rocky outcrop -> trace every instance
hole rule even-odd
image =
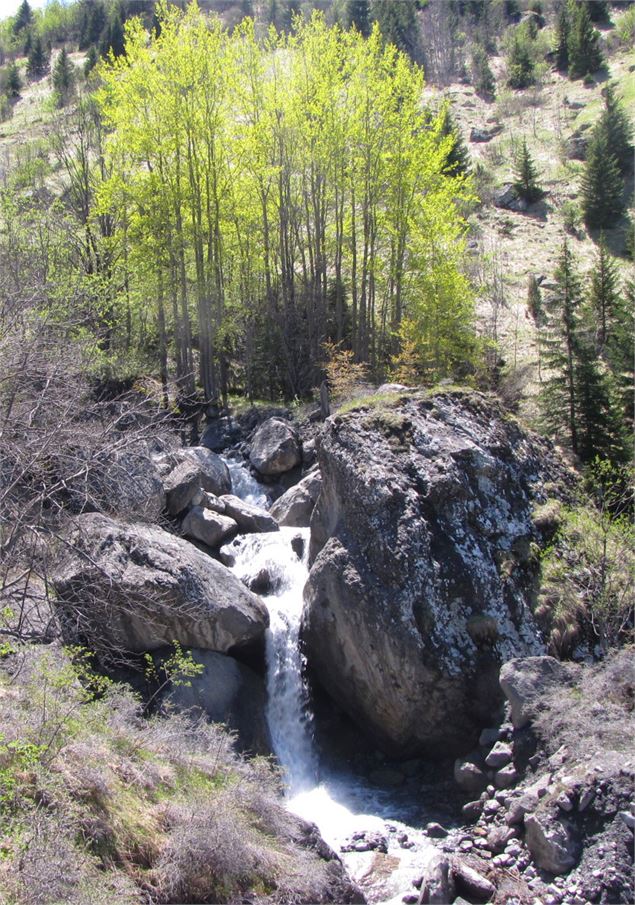
[[[549,688],[559,684],[568,684],[570,680],[571,667],[567,668],[553,657],[547,656],[514,659],[504,664],[500,673],[500,686],[511,706],[511,719],[515,729],[521,729],[528,725],[536,714],[539,707],[541,698]]]
[[[247,666],[228,656],[215,652],[195,649],[190,652],[193,661],[203,669],[199,674],[188,679],[187,683],[182,683],[172,687],[164,699],[171,709],[190,711],[195,718],[201,712],[211,721],[225,724],[229,730],[237,732],[240,750],[253,754],[270,755],[272,750],[270,737],[265,714],[266,692],[263,679]]]
[[[246,589],[229,570],[185,541],[159,528],[140,524],[125,524],[98,514],[87,514],[77,518],[68,534],[66,551],[54,579],[58,607],[67,637],[82,640],[94,648],[133,652],[148,651],[179,641],[183,646],[226,652],[231,649],[261,641],[268,622],[268,613],[260,599]]]
[[[252,440],[249,458],[252,465],[262,476],[276,476],[287,472],[302,462],[301,449],[297,432],[295,428],[290,422],[277,418],[270,418],[258,428]]]
[[[270,510],[270,515],[276,519],[279,525],[291,527],[309,527],[311,516],[321,489],[321,475],[318,469],[311,472],[285,493],[273,504]]]
[[[304,640],[309,667],[316,678],[347,713],[391,755],[406,756],[419,751],[433,756],[467,749],[476,741],[481,726],[492,722],[501,703],[498,674],[500,663],[516,655],[540,654],[544,648],[528,605],[537,565],[533,552],[532,502],[540,496],[543,483],[563,481],[567,472],[544,441],[526,433],[498,404],[479,394],[449,392],[430,397],[419,394],[395,395],[395,404],[363,409],[327,420],[318,455],[324,484],[311,522],[311,572],[305,591]]]

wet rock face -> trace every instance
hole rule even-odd
[[[323,486],[311,523],[311,571],[305,592],[303,634],[309,666],[323,687],[389,755],[406,756],[416,753],[446,756],[468,750],[476,741],[480,727],[493,721],[501,700],[498,678],[499,665],[512,657],[542,654],[543,646],[528,606],[536,565],[531,556],[533,502],[540,499],[543,483],[565,481],[567,472],[541,439],[526,434],[496,403],[481,395],[455,392],[435,396],[403,395],[393,406],[332,417],[326,423],[318,454]]]
[[[150,651],[177,641],[184,646],[226,652],[231,649],[261,641],[268,623],[268,614],[264,604],[225,567],[198,550],[191,544],[159,528],[140,524],[125,524],[98,514],[77,516],[68,537],[68,546],[54,578],[58,609],[68,637],[79,636],[96,649],[110,648],[125,652]]]

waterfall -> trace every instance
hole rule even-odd
[[[316,785],[317,766],[311,734],[311,719],[306,688],[302,678],[303,660],[299,644],[303,589],[307,576],[309,529],[283,528],[278,532],[240,536],[224,548],[235,558],[232,570],[245,582],[265,576],[272,591],[262,596],[270,613],[270,625],[266,637],[267,677],[268,702],[267,715],[274,750],[285,771],[288,795],[292,796]]]

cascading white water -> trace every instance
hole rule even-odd
[[[303,680],[303,659],[299,645],[304,586],[308,573],[307,565],[309,529],[282,528],[277,532],[241,535],[223,549],[235,559],[231,570],[247,583],[256,578],[269,581],[269,593],[262,595],[271,615],[266,644],[268,704],[267,715],[274,751],[286,775],[288,807],[300,816],[317,824],[324,839],[337,850],[356,831],[376,832],[387,835],[393,865],[391,874],[383,877],[375,889],[371,878],[365,885],[369,900],[388,905],[400,905],[402,893],[430,854],[431,846],[421,832],[397,819],[404,812],[390,797],[346,771],[318,778],[318,759],[315,749],[307,690]],[[266,491],[238,461],[226,460],[231,473],[233,492],[247,502],[267,508],[270,502]],[[367,879],[372,851],[343,855],[351,876]],[[401,848],[396,840],[406,832],[413,848]]]
[[[299,644],[300,623],[302,611],[302,594],[307,575],[307,554],[309,529],[283,528],[278,532],[240,536],[224,549],[229,550],[236,561],[232,569],[246,584],[265,572],[272,591],[264,597],[271,617],[266,639],[268,707],[267,715],[274,750],[285,771],[288,794],[295,795],[316,785],[317,766],[311,735],[311,717],[306,689],[302,677],[303,662]]]

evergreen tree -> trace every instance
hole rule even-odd
[[[73,89],[74,83],[74,67],[68,56],[66,48],[62,48],[57,58],[52,74],[52,82],[57,106],[62,107],[67,103]]]
[[[346,0],[343,12],[343,21],[344,27],[348,28],[355,27],[360,33],[366,37],[369,35],[371,26],[370,21],[370,9],[369,0]]]
[[[559,72],[567,72],[569,67],[569,42],[570,22],[569,7],[567,3],[562,3],[558,12],[555,27],[555,49],[556,67]]]
[[[3,85],[4,91],[9,98],[16,98],[19,96],[22,86],[19,70],[17,65],[14,60],[7,68],[3,81]]]
[[[609,19],[609,13],[607,0],[586,0],[591,21],[596,22],[607,22]]]
[[[541,333],[542,360],[549,373],[541,394],[541,405],[546,426],[556,435],[560,435],[564,427],[565,438],[574,452],[578,453],[578,420],[576,379],[579,350],[579,328],[581,295],[580,282],[575,270],[573,258],[567,241],[565,239],[554,276],[556,288],[544,304],[545,320]]]
[[[619,306],[618,277],[616,265],[609,253],[603,232],[601,233],[595,266],[591,272],[589,297],[590,311],[595,332],[595,347],[598,355],[603,355],[608,337],[612,334],[617,312]]]
[[[543,317],[542,298],[540,288],[536,277],[533,273],[528,276],[527,299],[527,307],[536,325],[539,325],[542,321]]]
[[[613,321],[606,341],[605,356],[615,377],[618,393],[626,421],[632,425],[635,412],[635,362],[633,352],[633,338],[635,334],[635,282],[631,280],[626,282],[618,298],[613,315]]]
[[[102,0],[82,0],[80,8],[80,28],[79,49],[84,50],[94,45],[100,45],[104,34],[107,28],[107,17],[105,8]]]
[[[603,61],[599,45],[600,34],[592,25],[587,3],[577,3],[572,8],[573,12],[568,44],[569,66],[569,78],[581,78],[588,74],[596,72],[601,66]]]
[[[508,58],[508,74],[507,83],[509,87],[516,89],[523,89],[533,84],[535,80],[534,65],[530,49],[531,38],[524,27],[520,26],[514,30]]]
[[[100,56],[105,57],[112,53],[116,57],[122,56],[125,52],[125,38],[122,17],[118,11],[113,17],[103,36],[100,47]]]
[[[618,164],[609,147],[607,137],[604,131],[596,126],[590,141],[581,186],[581,198],[584,221],[588,228],[612,228],[623,212],[623,183]]]
[[[471,65],[473,85],[477,94],[487,96],[494,96],[496,85],[493,73],[489,65],[488,56],[486,50],[480,45],[475,45],[472,52]]]
[[[440,134],[442,138],[452,136],[453,143],[447,157],[445,172],[454,175],[461,175],[466,174],[469,170],[470,163],[468,150],[459,127],[452,112],[450,104],[446,103],[443,107],[440,113]]]
[[[27,73],[29,77],[35,79],[40,78],[48,72],[50,57],[50,50],[44,47],[42,40],[38,34],[34,39],[28,56],[27,67]]]
[[[514,186],[520,197],[530,203],[536,201],[543,196],[543,192],[538,183],[538,172],[529,152],[527,145],[526,138],[523,139],[522,145],[515,159],[514,172],[515,179]]]
[[[15,16],[12,28],[13,34],[17,36],[23,31],[31,26],[33,21],[33,16],[31,8],[27,0],[23,0]]]
[[[592,343],[580,342],[578,346],[576,368],[577,419],[578,453],[582,462],[589,463],[598,457],[612,462],[616,464],[628,461],[627,436],[622,417],[618,390],[615,379],[604,363],[596,358]]]
[[[614,86],[609,82],[603,90],[604,104],[604,109],[597,128],[601,129],[605,132],[609,149],[616,159],[622,173],[626,173],[633,165],[633,149],[632,145],[633,131],[631,124],[621,102],[616,96]]]
[[[89,48],[84,64],[83,70],[85,77],[89,75],[98,63],[99,57],[96,49],[94,45]]]
[[[373,19],[378,22],[382,34],[385,40],[411,56],[415,60],[419,60],[420,54],[420,45],[416,12],[418,7],[417,0],[402,0],[396,3],[391,0],[371,0],[371,14]]]

